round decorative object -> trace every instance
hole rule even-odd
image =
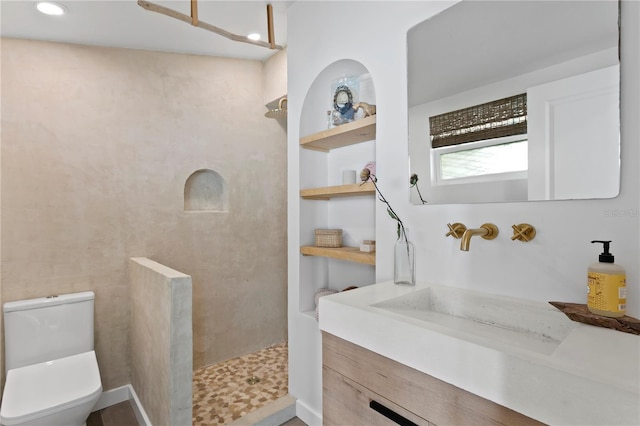
[[[376,174],[376,163],[375,161],[371,161],[367,163],[364,168],[369,170],[371,174],[375,176]]]
[[[339,113],[339,117],[334,117],[334,124],[340,124],[353,121],[355,112],[353,105],[353,94],[350,88],[346,84],[341,84],[336,89],[333,99],[334,110]]]
[[[315,304],[317,307],[320,297],[333,294],[338,292],[339,291],[327,288],[322,288],[317,291],[315,295]]]
[[[322,288],[317,291],[315,295],[315,317],[318,322],[319,318],[319,299],[324,296],[334,294],[338,292],[337,290],[334,290],[326,288]]]

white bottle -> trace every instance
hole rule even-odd
[[[599,256],[599,262],[589,265],[588,272],[588,290],[587,307],[590,312],[599,315],[610,317],[621,317],[625,315],[626,309],[626,273],[623,267],[614,263],[614,257],[609,251],[609,245],[611,241],[603,241],[595,240],[590,243],[602,243],[604,246],[604,251]]]

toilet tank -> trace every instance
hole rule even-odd
[[[94,292],[84,292],[8,302],[3,305],[5,338],[5,367],[6,371],[11,369],[65,357],[93,350],[94,346]]]

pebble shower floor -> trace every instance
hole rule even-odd
[[[225,425],[288,394],[288,351],[287,342],[283,342],[250,354],[204,367],[194,372],[193,381],[193,426]],[[260,379],[256,384],[254,378]]]

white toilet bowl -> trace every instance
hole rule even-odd
[[[46,426],[79,426],[84,425],[88,416],[102,393],[102,388],[98,366],[94,350],[79,354],[9,370],[7,376],[0,412],[0,424],[4,426],[21,425]]]

